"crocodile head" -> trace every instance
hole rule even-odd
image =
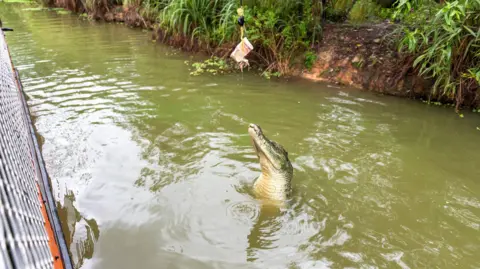
[[[248,130],[250,136],[253,144],[253,147],[258,157],[262,172],[261,176],[256,180],[256,188],[261,190],[264,194],[284,197],[285,192],[290,189],[290,184],[293,174],[293,168],[288,156],[288,152],[278,143],[267,138],[263,133],[261,127],[255,124],[250,124]]]

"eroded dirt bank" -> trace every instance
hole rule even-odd
[[[412,67],[412,58],[399,54],[396,49],[391,36],[392,31],[395,26],[386,22],[381,24],[357,26],[342,24],[327,24],[324,28],[324,37],[317,56],[317,60],[311,71],[305,71],[301,73],[301,77],[317,81],[326,81],[348,85],[361,89],[397,96],[417,98],[427,98],[432,82],[418,77]]]

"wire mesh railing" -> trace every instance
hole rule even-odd
[[[12,63],[3,31],[0,29],[0,234],[0,268],[19,268],[23,269],[50,268],[71,268],[71,263],[52,194],[50,190],[50,185],[38,145],[18,74]]]

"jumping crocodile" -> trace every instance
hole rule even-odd
[[[293,167],[288,157],[288,153],[281,145],[274,141],[268,139],[263,133],[261,127],[255,124],[250,124],[248,130],[250,136],[253,144],[253,147],[258,157],[261,168],[261,174],[255,181],[253,186],[254,192],[259,198],[277,202],[275,201],[284,202],[289,198],[291,191],[291,182],[293,175]]]

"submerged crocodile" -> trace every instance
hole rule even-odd
[[[289,198],[291,190],[291,182],[293,175],[293,167],[288,157],[288,153],[281,145],[274,141],[268,139],[263,133],[262,129],[257,124],[250,124],[248,130],[250,136],[253,143],[253,147],[258,157],[261,168],[261,174],[256,180],[253,187],[255,194],[260,197],[258,198],[281,202],[285,201]]]

